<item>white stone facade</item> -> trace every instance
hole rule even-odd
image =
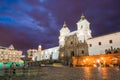
[[[82,15],[81,18],[77,23],[77,33],[78,39],[82,41],[83,43],[83,41],[88,39],[93,37],[91,35],[90,24],[87,20],[86,18],[85,20],[85,16]]]
[[[110,49],[112,46],[113,50],[115,48],[120,48],[120,32],[118,32],[110,34],[97,37],[93,38],[92,37],[90,27],[90,22],[85,19],[85,16],[82,15],[81,18],[77,23],[77,30],[72,32],[70,32],[65,35],[64,34],[64,39],[60,37],[59,36],[59,44],[60,48],[62,43],[64,45],[61,46],[65,46],[64,43],[65,39],[64,41],[65,37],[70,36],[76,34],[77,34],[78,40],[83,42],[85,40],[87,41],[88,47],[89,55],[94,55],[105,54],[105,50],[108,49]],[[64,27],[63,25],[63,27],[60,31],[60,35],[61,37],[61,31]],[[64,32],[68,32],[66,31],[68,30],[64,31]],[[62,42],[60,40],[64,40]],[[112,41],[112,43],[109,42]],[[65,26],[65,23],[64,24]]]
[[[93,37],[91,35],[90,24],[85,17],[85,16],[82,15],[80,20],[76,23],[77,25],[77,30],[72,32],[71,33],[69,29],[66,24],[65,22],[61,30],[60,31],[59,42],[59,46],[63,47],[65,43],[65,37],[68,36],[72,35],[77,34],[78,39],[83,42],[83,41]]]
[[[79,41],[83,42],[86,41],[88,45],[88,51],[89,55],[94,55],[105,54],[105,50],[111,48],[111,47],[116,48],[120,48],[120,32],[118,32],[111,34],[101,36],[93,38],[92,38],[90,26],[90,22],[86,20],[88,19],[84,18],[86,17],[82,15],[80,20],[76,23],[77,25],[77,30],[75,31],[70,32],[70,31],[65,22],[64,22],[63,26],[60,31],[59,42],[59,46],[57,47],[55,47],[43,50],[38,51],[34,54],[32,59],[33,59],[34,62],[36,57],[38,58],[36,59],[37,61],[46,59],[50,59],[50,58],[52,54],[52,59],[58,59],[59,55],[59,49],[60,47],[64,47],[65,45],[65,37],[66,37],[76,34]],[[40,48],[42,47],[40,46],[39,46]]]
[[[51,56],[52,60],[54,60],[58,59],[59,53],[59,47],[54,47],[52,48],[46,49],[41,52],[41,57],[42,61],[44,59],[50,59]]]
[[[41,57],[41,52],[37,51],[37,52],[33,54],[32,59],[34,61],[38,61],[42,60]]]
[[[36,61],[47,60],[51,58],[53,60],[58,60],[59,52],[59,47],[55,47],[47,49],[46,49],[39,51],[39,50],[33,54],[32,59],[34,61]]]
[[[64,23],[64,24],[61,30],[60,31],[59,41],[59,45],[63,47],[65,43],[65,39],[64,41],[66,35],[67,36],[70,32],[70,31],[65,22]]]
[[[113,49],[116,48],[120,48],[120,32],[115,32],[117,33],[114,33],[102,36],[97,37],[90,39],[87,40],[87,42],[89,47],[88,51],[89,49],[89,55],[94,55],[105,54],[105,50],[107,49],[111,49],[109,48],[113,47]]]

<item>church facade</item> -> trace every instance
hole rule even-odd
[[[36,54],[32,56],[34,57],[31,59],[35,60],[36,57],[39,57],[38,61],[39,60],[50,59],[51,55],[54,59],[58,60],[56,59],[66,59],[70,60],[73,56],[79,56],[77,57],[83,56],[87,56],[104,54],[115,53],[120,53],[120,32],[113,33],[106,35],[96,37],[92,37],[91,32],[90,26],[90,22],[86,19],[84,15],[82,15],[80,20],[76,23],[77,25],[77,30],[71,32],[66,23],[64,22],[63,26],[60,30],[59,42],[59,46],[58,46],[51,48],[43,50],[36,52]]]
[[[85,56],[89,55],[88,52],[88,46],[86,41],[82,41],[84,42],[78,40],[77,35],[75,34],[73,35],[72,35],[65,37],[65,42],[64,46],[59,48],[60,55],[64,55],[66,57],[79,56]]]
[[[88,45],[86,41],[88,39],[92,38],[91,33],[90,27],[89,26],[90,24],[85,17],[85,16],[82,15],[81,18],[77,23],[77,30],[72,32],[71,33],[67,26],[65,22],[64,23],[64,24],[61,30],[60,29],[59,44],[59,49],[60,47],[59,52],[60,50],[59,54],[60,52],[59,56],[60,60],[64,55],[64,58],[71,58],[73,56],[88,56],[89,54],[88,49]]]
[[[68,28],[66,23],[64,23],[64,24],[61,30],[60,29],[59,44],[59,59],[63,59],[66,58],[70,59],[73,56],[79,57],[80,56],[85,56],[89,55],[89,56],[93,55],[108,54],[120,53],[120,32],[113,33],[101,36],[96,37],[92,37],[91,32],[89,20],[88,22],[84,15],[82,15],[80,20],[77,23],[77,29],[76,31],[70,32],[69,28]]]

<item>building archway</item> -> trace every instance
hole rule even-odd
[[[74,51],[71,51],[71,57],[75,56],[74,53]]]

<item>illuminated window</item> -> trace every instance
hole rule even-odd
[[[112,40],[109,40],[110,45],[112,42]]]
[[[99,45],[101,45],[101,42],[99,42]]]

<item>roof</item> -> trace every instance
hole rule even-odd
[[[114,33],[105,34],[100,36],[98,36],[88,39],[89,40],[97,38],[106,36],[116,34],[120,34],[120,31],[116,32],[112,32]]]

